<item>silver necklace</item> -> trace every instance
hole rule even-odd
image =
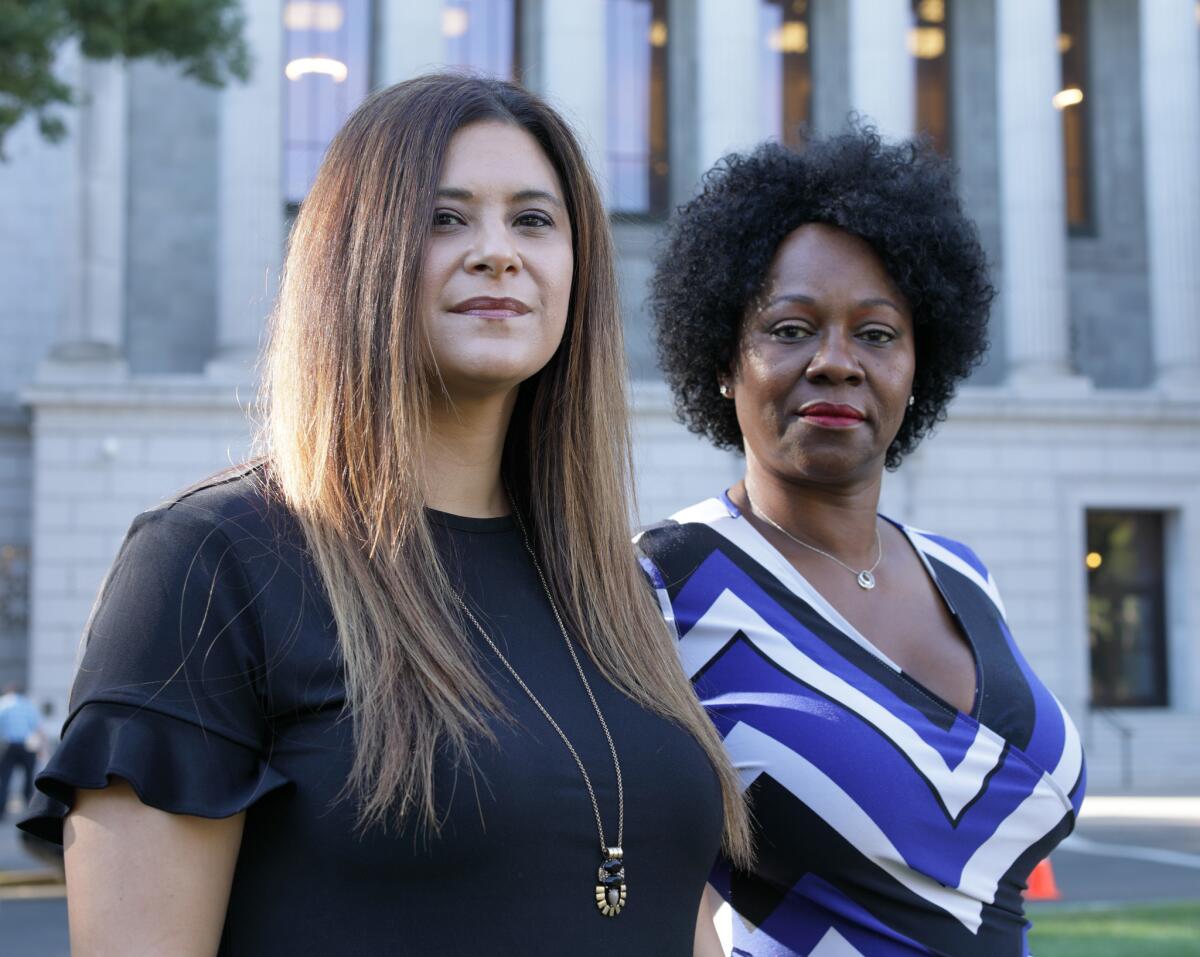
[[[873,590],[876,586],[876,580],[874,574],[883,557],[882,538],[876,524],[876,543],[878,554],[874,563],[867,569],[857,570],[832,554],[802,540],[775,521],[751,500],[748,491],[743,490],[751,510],[774,528],[796,543],[835,562],[856,576],[857,584],[864,590]]]
[[[525,545],[573,662],[602,729],[612,757],[616,778],[618,802],[618,829],[616,846],[609,846],[605,840],[603,826],[597,799],[585,766],[566,734],[522,678],[462,599],[455,593],[452,597],[512,677],[556,732],[570,753],[584,781],[593,809],[599,836],[601,858],[595,890],[596,905],[604,916],[613,917],[620,913],[626,902],[626,888],[623,855],[623,784],[620,764],[610,731],[568,635],[563,621],[536,556],[530,544],[524,523],[510,496],[510,503]]]

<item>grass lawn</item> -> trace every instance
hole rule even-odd
[[[1200,901],[1175,904],[1118,906],[1111,908],[1087,910],[1035,909],[1030,914],[1034,929],[1030,936],[1030,948],[1034,957],[1197,957],[1200,953]]]

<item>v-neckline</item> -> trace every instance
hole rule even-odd
[[[725,490],[719,499],[733,521],[745,528],[751,539],[765,554],[761,556],[751,553],[750,557],[761,564],[763,557],[770,559],[775,575],[797,598],[810,604],[820,615],[854,642],[882,662],[920,693],[957,716],[965,717],[978,723],[984,688],[984,679],[979,652],[973,637],[948,595],[927,556],[904,524],[878,512],[876,516],[899,530],[917,556],[940,598],[964,640],[972,658],[975,678],[971,710],[964,711],[911,675],[849,621],[745,516]]]

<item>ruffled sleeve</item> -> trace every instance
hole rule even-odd
[[[101,590],[85,636],[84,655],[71,693],[71,708],[59,748],[35,782],[39,792],[20,827],[40,837],[61,842],[62,821],[72,806],[76,788],[105,788],[115,777],[128,781],[144,804],[170,812],[212,818],[232,816],[290,782],[271,765],[272,733],[266,714],[266,663],[248,560],[219,516],[188,508],[185,501],[138,516]]]

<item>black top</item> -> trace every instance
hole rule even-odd
[[[497,744],[477,744],[475,777],[441,763],[435,789],[446,820],[440,837],[421,838],[415,826],[355,834],[355,805],[340,796],[352,761],[352,722],[343,716],[344,687],[332,614],[293,516],[262,494],[258,472],[213,481],[135,519],[101,594],[88,634],[61,746],[37,782],[41,792],[23,828],[56,841],[76,787],[103,788],[111,775],[128,780],[145,803],[163,810],[215,818],[247,811],[220,955],[444,954],[449,955],[690,955],[701,890],[717,851],[722,823],[719,784],[701,748],[682,730],[637,706],[606,682],[582,650],[579,656],[612,732],[624,775],[628,902],[618,917],[604,917],[594,903],[600,844],[586,788],[564,744],[478,636],[473,636],[483,668],[514,721],[493,721]],[[616,840],[617,799],[611,756],[512,518],[476,519],[429,513],[447,570],[497,644],[568,735],[592,777],[609,843]]]

